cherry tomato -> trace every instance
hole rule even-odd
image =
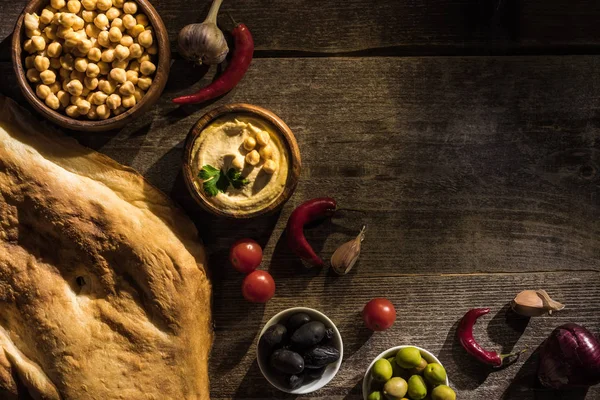
[[[272,298],[275,292],[276,285],[272,277],[268,272],[260,270],[252,272],[246,276],[242,284],[242,292],[245,299],[251,302],[260,303],[265,303]]]
[[[231,246],[229,258],[231,263],[236,270],[243,273],[249,273],[255,270],[260,264],[262,260],[262,249],[258,243],[251,239],[245,238],[237,241]]]
[[[368,328],[374,331],[382,331],[391,327],[396,319],[396,312],[394,306],[390,301],[384,298],[377,298],[368,302],[365,306],[362,313],[363,319],[367,327]]]

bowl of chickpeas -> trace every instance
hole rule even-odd
[[[102,131],[120,128],[133,119],[142,115],[158,100],[166,84],[170,66],[170,48],[166,29],[160,17],[148,0],[31,0],[17,21],[13,37],[12,53],[14,69],[21,89],[25,97],[34,108],[49,120],[65,128],[83,131]]]

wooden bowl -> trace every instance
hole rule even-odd
[[[241,104],[231,104],[222,106],[208,112],[193,126],[186,139],[182,165],[184,180],[187,187],[192,196],[201,207],[212,214],[219,216],[238,219],[245,219],[267,214],[278,210],[292,195],[299,179],[301,168],[301,159],[299,149],[295,138],[289,127],[277,116],[271,112],[257,105]],[[209,201],[202,191],[197,189],[194,182],[196,178],[193,174],[191,164],[193,156],[192,152],[195,141],[206,127],[213,121],[222,116],[230,113],[239,114],[247,114],[267,122],[279,136],[289,155],[288,174],[284,190],[271,204],[259,210],[250,213],[222,210]]]
[[[24,9],[17,22],[13,33],[12,46],[12,55],[14,71],[23,94],[30,104],[47,119],[65,128],[81,131],[104,131],[119,128],[148,111],[151,106],[157,101],[165,87],[169,74],[171,54],[167,31],[162,20],[157,12],[148,0],[135,0],[138,5],[138,11],[146,14],[153,29],[158,49],[157,60],[157,67],[152,84],[140,102],[122,114],[103,120],[74,119],[49,107],[36,95],[35,90],[27,80],[24,68],[24,60],[22,46],[26,38],[23,24],[25,14],[35,12],[39,15],[44,6],[48,5],[50,0],[31,0]]]

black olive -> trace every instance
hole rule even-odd
[[[259,349],[262,354],[268,357],[274,349],[280,348],[286,343],[287,339],[287,331],[286,327],[280,324],[276,324],[269,327],[261,337],[259,341]]]
[[[289,350],[283,349],[279,349],[274,351],[270,358],[270,363],[272,367],[281,372],[288,374],[297,374],[301,373],[304,369],[304,361],[302,357],[297,353]]]
[[[324,324],[318,321],[312,321],[303,325],[294,332],[291,338],[291,344],[300,349],[308,348],[317,344],[325,337],[326,330]]]
[[[326,367],[322,367],[322,368],[315,369],[311,369],[305,368],[304,373],[305,378],[308,379],[312,380],[316,380],[321,378],[325,371]]]
[[[301,375],[291,375],[287,377],[286,378],[286,383],[290,389],[294,390],[298,388],[303,384],[304,380],[304,375],[300,374]]]
[[[305,368],[314,369],[321,368],[339,360],[340,354],[339,350],[334,347],[330,346],[315,346],[303,354],[305,364]]]
[[[311,319],[309,315],[305,313],[301,312],[294,314],[290,316],[286,324],[287,329],[290,334],[293,334],[293,332],[303,325],[311,321]]]

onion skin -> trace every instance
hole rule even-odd
[[[590,386],[600,383],[600,343],[596,337],[584,327],[573,323],[567,323],[556,328],[542,346],[538,374],[538,378],[544,386],[556,389],[564,389]]]

